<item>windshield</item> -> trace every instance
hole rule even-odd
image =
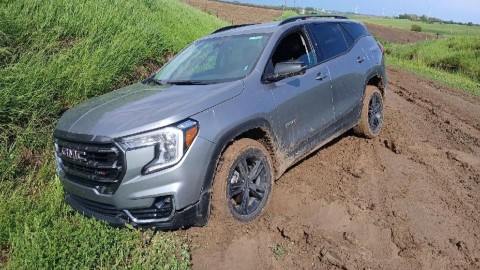
[[[250,34],[248,35],[227,36],[202,40],[194,43],[181,52],[160,70],[154,77],[155,81],[160,81],[167,84],[202,84],[223,82],[235,80],[245,77],[251,72],[260,56],[269,38],[269,35],[261,34]]]

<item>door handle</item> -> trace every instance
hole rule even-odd
[[[328,76],[329,75],[324,75],[320,72],[321,73],[318,73],[316,78],[314,79],[321,81],[327,78]]]
[[[359,56],[356,61],[359,63],[361,63],[365,61],[365,57],[361,57]]]

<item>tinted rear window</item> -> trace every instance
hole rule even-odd
[[[336,23],[323,23],[319,24],[311,24],[314,35],[314,38],[317,44],[321,49],[323,53],[323,60],[333,58],[348,51],[353,41],[352,37],[349,36],[342,27],[341,27]]]
[[[355,40],[363,36],[369,35],[369,33],[365,26],[361,24],[352,22],[342,22],[341,24],[354,39]]]

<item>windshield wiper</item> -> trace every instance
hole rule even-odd
[[[165,85],[168,83],[164,82],[166,81],[158,80],[152,77],[151,80],[153,82],[158,85]]]
[[[168,84],[165,81],[161,80],[159,80],[155,79],[154,75],[151,76],[142,81],[142,83],[147,84],[154,83],[158,85],[162,85],[163,86]]]
[[[182,80],[178,80],[180,81],[170,81],[166,82],[169,84],[176,85],[205,85],[209,84],[208,82],[200,81]]]

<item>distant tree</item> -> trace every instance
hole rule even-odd
[[[475,25],[471,22],[468,22],[467,24],[468,26],[472,26]]]
[[[420,25],[414,24],[411,26],[411,31],[420,32],[422,31],[422,27]]]

